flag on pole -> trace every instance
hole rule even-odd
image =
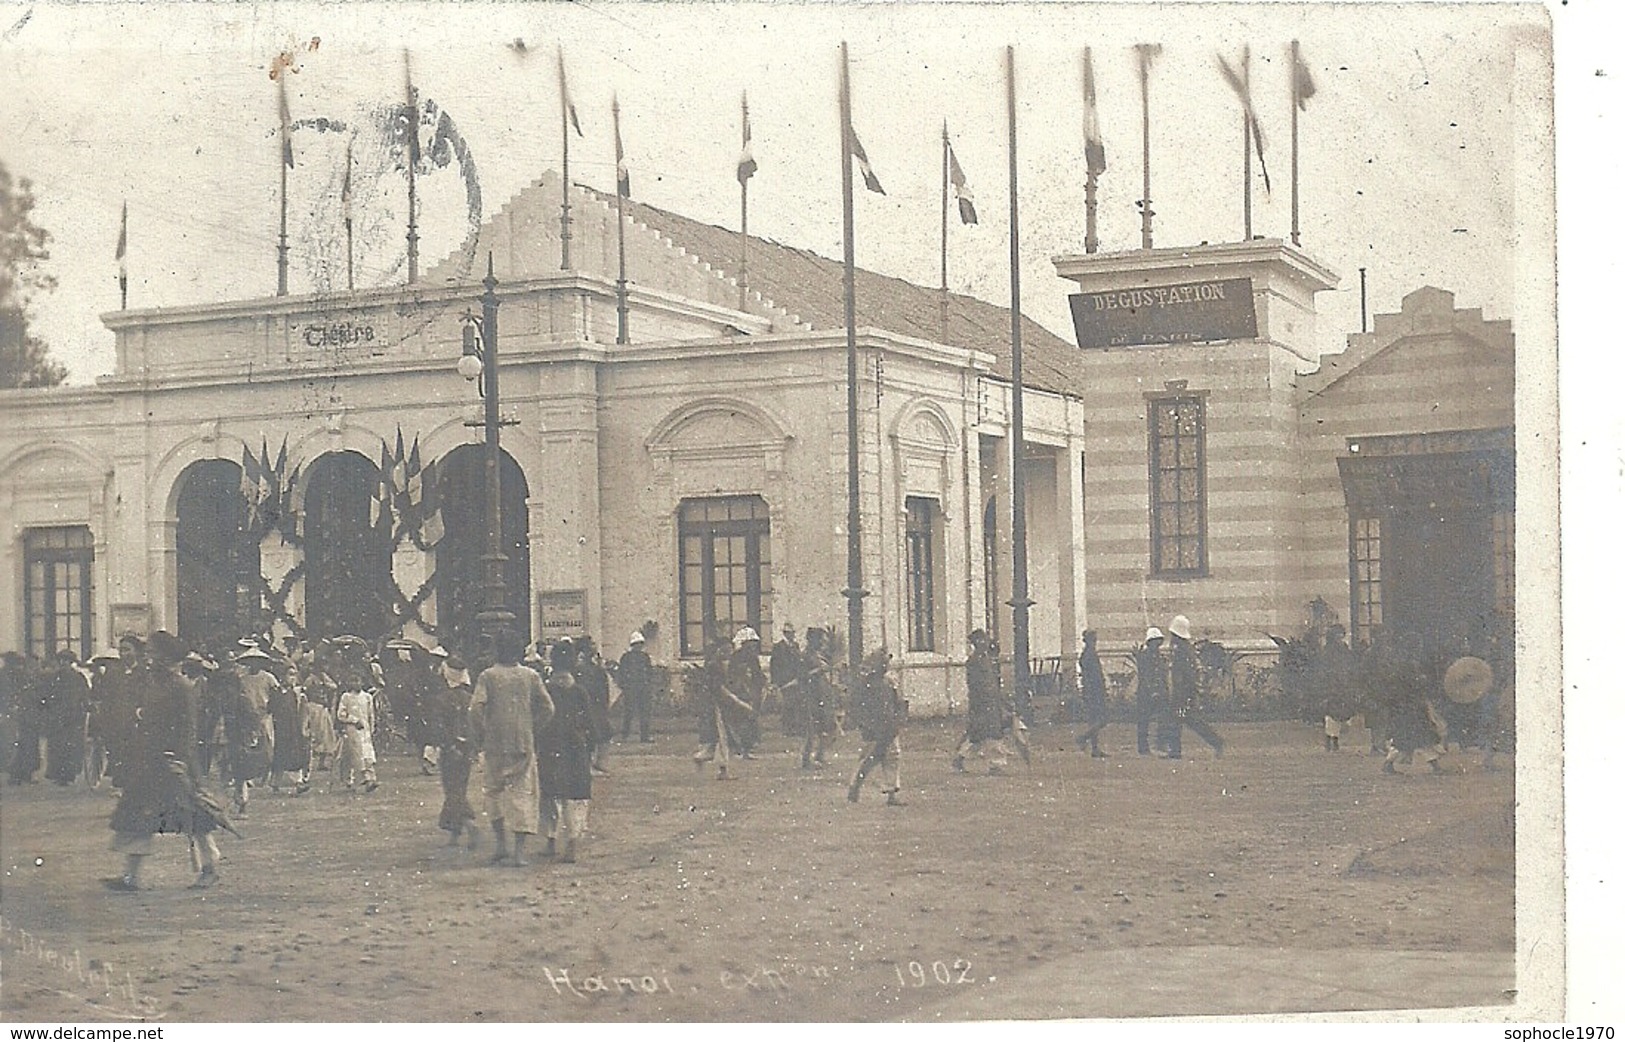
[[[1091,50],[1086,47],[1084,51],[1083,66],[1085,116],[1084,121],[1086,161],[1088,173],[1098,175],[1106,170],[1105,150],[1100,126]]]
[[[406,80],[406,89],[405,134],[408,158],[411,169],[415,171],[421,162],[421,149],[419,129],[420,118],[417,91],[412,80],[410,64],[410,54],[408,50],[404,55],[404,64]]]
[[[1262,173],[1266,193],[1270,191],[1270,180],[1264,154],[1264,139],[1250,93],[1250,47],[1243,50],[1241,68],[1239,72],[1220,54],[1218,60],[1222,75],[1241,100],[1244,110],[1244,115],[1250,129],[1256,153]]]
[[[280,127],[280,135],[283,163],[287,168],[291,169],[295,166],[291,140],[291,122],[286,90],[286,69],[282,68],[277,78]]]
[[[260,517],[261,466],[246,441],[244,444],[241,471],[240,493],[247,506],[247,519],[244,528],[251,533],[257,529]]]
[[[422,468],[422,521],[419,531],[419,541],[424,549],[431,549],[445,536],[445,528],[440,506],[439,468],[436,461],[431,461]]]
[[[848,132],[852,155],[857,162],[861,175],[868,190],[882,195],[886,194],[880,182],[872,169],[865,151],[854,128],[848,126]]]
[[[1300,109],[1305,109],[1307,100],[1316,93],[1316,86],[1309,68],[1302,58],[1298,41],[1294,40],[1292,44],[1293,64],[1292,82],[1294,103]]]
[[[965,175],[950,144],[948,144],[949,174],[950,187],[953,195],[957,202],[962,223],[975,225],[978,221],[972,194],[968,187]]]
[[[618,98],[612,97],[612,111],[613,121],[616,165],[617,191],[621,197],[630,198],[630,182],[629,171],[625,160],[620,129],[620,110],[618,102]]]
[[[128,217],[127,202],[125,202],[121,210],[121,218],[120,231],[118,236],[115,254],[115,259],[118,265],[120,279],[127,277],[126,261],[127,243],[127,221]]]
[[[352,184],[353,150],[354,136],[347,142],[345,168],[341,191],[341,197],[343,218],[346,222],[353,220],[353,189]]]
[[[273,499],[276,489],[276,470],[269,457],[267,440],[262,434],[262,444],[258,472],[259,481],[258,496],[261,516],[268,522],[275,522],[275,504]]]
[[[759,168],[753,154],[747,97],[742,93],[741,103],[742,109],[742,148],[738,159],[736,174],[738,180],[743,186]]]
[[[584,136],[577,112],[572,100],[567,83],[562,47],[559,51],[558,60],[561,99],[568,117],[569,122],[574,129],[578,136]]]
[[[391,499],[390,488],[391,475],[394,466],[387,440],[381,438],[381,452],[378,479],[374,489],[370,509],[370,527],[377,528],[381,516],[388,517]]]
[[[404,480],[401,492],[405,509],[403,512],[407,518],[416,520],[423,500],[423,472],[418,439],[415,435],[404,466]]]

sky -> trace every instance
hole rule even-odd
[[[1217,66],[1248,49],[1272,192],[1254,167],[1254,235],[1286,237],[1290,231],[1288,43],[1298,38],[1318,89],[1301,115],[1302,246],[1342,278],[1320,301],[1320,349],[1338,351],[1360,322],[1360,267],[1368,268],[1370,312],[1395,311],[1407,291],[1434,284],[1493,318],[1511,317],[1513,298],[1510,79],[1513,39],[1545,21],[1539,6],[1350,5],[792,4],[224,5],[154,3],[72,6],[0,4],[0,159],[33,183],[59,289],[36,302],[36,326],[77,384],[111,370],[113,338],[97,317],[119,306],[114,253],[122,204],[129,206],[130,307],[167,306],[266,296],[275,290],[279,144],[274,58],[289,50],[296,70],[287,79],[297,167],[289,174],[292,293],[334,289],[342,271],[339,189],[353,131],[358,286],[404,281],[405,181],[378,129],[377,114],[403,97],[407,56],[419,94],[449,116],[474,162],[483,217],[560,160],[559,48],[585,134],[571,143],[572,178],[607,189],[614,185],[610,100],[618,95],[635,197],[707,222],[737,226],[740,93],[748,91],[758,174],[751,184],[751,232],[839,258],[841,241],[837,89],[840,42],[850,46],[854,125],[888,194],[858,193],[856,248],[858,264],[932,286],[939,280],[940,134],[945,119],[978,207],[980,224],[950,226],[950,288],[1009,304],[1004,46],[1015,48],[1023,311],[1071,341],[1065,283],[1054,275],[1053,256],[1082,251],[1084,229],[1082,47],[1092,48],[1108,167],[1099,184],[1102,250],[1139,246],[1141,101],[1133,44],[1162,43],[1150,80],[1152,190],[1157,247],[1242,238],[1241,106]],[[420,177],[424,269],[462,243],[471,211],[464,173],[455,162]],[[343,122],[345,131],[317,130],[319,120]]]

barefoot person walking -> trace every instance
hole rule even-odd
[[[525,847],[528,837],[538,832],[540,811],[535,733],[553,717],[554,707],[537,672],[519,663],[524,642],[505,629],[496,635],[494,646],[496,663],[481,672],[475,685],[469,712],[485,759],[484,791],[496,847],[492,862],[526,866]],[[508,833],[514,834],[511,854]]]

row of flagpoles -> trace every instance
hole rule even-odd
[[[1268,193],[1271,181],[1265,159],[1265,139],[1252,92],[1250,51],[1245,49],[1238,64],[1218,56],[1219,73],[1241,102],[1243,132],[1243,239],[1252,239],[1252,174],[1255,157]],[[1092,52],[1085,47],[1082,62],[1086,189],[1086,253],[1098,251],[1097,206],[1098,179],[1106,170],[1106,154],[1097,101]],[[405,58],[404,164],[407,182],[407,282],[416,283],[419,270],[417,175],[423,157],[419,134],[419,99],[408,53]],[[288,63],[284,56],[273,67],[279,119],[280,199],[277,245],[277,295],[288,293],[288,171],[296,167],[286,86]],[[1298,117],[1317,88],[1296,39],[1290,44],[1291,134],[1291,242],[1300,245],[1298,154]],[[1143,191],[1135,204],[1141,215],[1141,247],[1152,248],[1150,75],[1160,44],[1135,45],[1141,90]],[[740,309],[748,303],[748,185],[759,168],[752,144],[748,98],[741,96],[741,148],[736,168],[741,193],[739,279]],[[944,200],[942,290],[947,289],[947,209],[953,201],[964,224],[977,224],[974,199],[944,123],[942,192]],[[585,136],[569,87],[562,46],[558,53],[563,186],[569,185],[570,135]],[[354,289],[352,186],[353,146],[347,146],[342,194],[348,287]],[[621,137],[619,103],[616,97],[612,103],[619,222],[624,224],[624,210],[619,201],[631,197],[630,176]],[[128,304],[128,203],[122,207],[116,254],[121,309]],[[571,270],[571,204],[566,186],[560,201],[560,270]],[[851,133],[852,155],[868,191],[886,194],[856,133]],[[627,339],[624,237],[621,231],[618,289],[621,340]]]

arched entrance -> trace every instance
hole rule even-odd
[[[438,463],[440,508],[446,534],[435,547],[436,614],[439,634],[448,647],[471,648],[479,629],[475,618],[483,606],[483,583],[487,533],[484,446],[469,443],[453,449]],[[529,602],[530,560],[528,521],[528,486],[521,466],[503,451],[500,469],[503,551],[507,558],[504,573],[506,607],[514,614],[516,627],[529,640],[531,629]]]
[[[390,536],[385,519],[375,526],[372,511],[379,480],[378,466],[358,452],[348,450],[321,455],[309,469],[305,497],[305,626],[312,637],[327,637],[348,633],[371,640],[384,635],[393,621]]]
[[[265,621],[261,590],[260,547],[246,528],[246,504],[241,491],[242,467],[227,459],[209,459],[192,464],[180,475],[176,511],[177,631],[183,639],[215,645],[264,629]]]

